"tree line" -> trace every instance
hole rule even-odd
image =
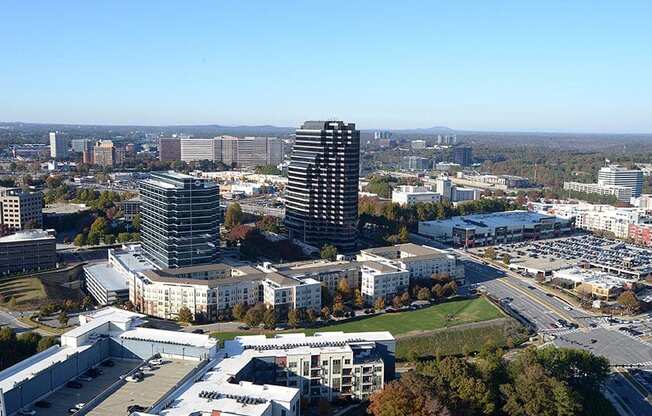
[[[501,349],[487,344],[475,358],[450,356],[416,364],[416,369],[391,382],[383,389],[373,394],[370,400],[369,411],[373,416],[450,416],[454,415],[477,416],[574,416],[617,415],[609,402],[602,396],[601,389],[609,375],[609,364],[606,358],[596,356],[588,351],[550,347],[539,349],[531,347],[519,353],[514,359],[506,360]]]

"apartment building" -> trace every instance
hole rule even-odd
[[[361,263],[361,293],[366,304],[371,306],[379,297],[388,301],[393,297],[400,294],[408,289],[410,281],[409,272],[397,266],[386,260],[379,261],[365,261]]]
[[[581,203],[579,204],[531,204],[533,210],[543,213],[555,215],[562,218],[573,219],[576,228],[594,232],[606,232],[611,233],[617,238],[625,239],[630,237],[630,231],[632,225],[652,224],[652,217],[645,209],[635,208],[624,208],[601,204],[595,204]],[[632,230],[636,231],[636,227]]]
[[[41,192],[32,192],[26,191],[20,188],[3,188],[0,188],[0,224],[9,231],[23,230],[27,227],[38,228],[43,225],[42,206],[43,208],[43,196]]]
[[[264,264],[262,270],[271,272],[274,271],[286,276],[301,280],[302,279],[310,278],[319,282],[322,286],[327,288],[331,294],[335,293],[339,283],[342,279],[346,280],[350,288],[360,288],[360,268],[358,263],[344,260],[329,261],[325,260],[320,260],[316,261],[307,261],[272,265]]]
[[[289,334],[272,338],[262,336],[242,336],[226,342],[225,347],[228,355],[243,356],[250,354],[269,366],[254,366],[244,370],[236,379],[267,381],[271,384],[299,389],[302,399],[315,403],[319,398],[331,401],[338,399],[351,399],[366,400],[374,392],[383,388],[385,382],[394,378],[394,366],[395,340],[389,332],[344,333],[340,332],[326,332],[308,336],[301,334]]]
[[[615,197],[620,201],[625,202],[629,202],[632,197],[632,188],[627,186],[611,185],[607,184],[595,183],[565,182],[564,183],[564,190],[592,194],[596,194]]]
[[[4,275],[13,273],[46,270],[54,268],[57,264],[56,245],[56,241],[52,231],[50,232],[38,229],[21,231],[11,235],[0,237],[0,273]]]
[[[393,265],[408,272],[410,280],[430,279],[434,275],[440,274],[449,276],[457,281],[459,285],[464,285],[464,268],[461,262],[459,262],[456,256],[445,250],[441,250],[430,247],[417,245],[412,243],[405,243],[392,246],[366,249],[361,251],[357,258],[359,262],[372,261],[383,262],[388,261]]]
[[[93,163],[100,166],[107,167],[112,167],[116,163],[116,159],[115,148],[111,140],[99,140],[95,145],[93,149]]]
[[[283,313],[291,309],[299,309],[319,311],[321,308],[321,284],[317,281],[311,278],[297,279],[285,276],[278,273],[266,273],[261,281],[261,289],[263,293],[263,301],[266,305],[271,306]]]

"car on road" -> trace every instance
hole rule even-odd
[[[533,285],[528,285],[527,288],[531,290],[536,290],[536,287],[532,286]]]
[[[570,306],[565,306],[564,309],[568,311],[573,311],[573,308]]]
[[[555,295],[551,293],[545,293],[545,294],[547,297],[554,298]]]
[[[590,342],[593,344],[597,343],[597,340],[592,338],[591,340],[590,338]]]
[[[67,382],[66,385],[67,387],[76,389],[80,389],[84,386],[80,382],[72,380],[72,381]]]
[[[192,330],[193,335],[194,334],[204,334],[205,331],[203,329],[199,328]]]
[[[241,330],[249,330],[250,328],[250,327],[246,325],[245,325],[238,326],[238,329]]]

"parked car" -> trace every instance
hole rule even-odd
[[[127,407],[127,411],[129,415],[130,414],[136,412],[143,412],[147,410],[147,408],[143,406],[136,404],[135,404]]]
[[[87,382],[91,382],[93,379],[91,377],[84,375],[80,375],[82,376],[77,377],[77,379],[83,381]]]
[[[203,329],[199,328],[192,330],[192,333],[197,334],[204,334],[205,331]]]
[[[18,411],[18,415],[25,416],[31,416],[36,415],[36,412],[37,411],[33,410],[22,409]]]
[[[39,400],[34,403],[35,408],[36,407],[43,408],[48,408],[52,405],[51,404],[49,401],[45,400]]]
[[[142,381],[142,378],[135,375],[131,375],[129,376],[128,376],[124,379],[128,382],[137,382],[135,383]]]
[[[101,363],[102,366],[107,367],[113,367],[115,364],[113,360],[109,359]]]
[[[84,386],[80,382],[72,380],[72,381],[67,382],[66,385],[67,387],[76,389],[80,389]]]
[[[163,364],[164,363],[162,359],[161,358],[157,358],[149,361],[149,364],[159,366]]]

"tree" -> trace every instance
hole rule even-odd
[[[80,247],[86,245],[86,236],[82,233],[78,233],[74,239],[73,244],[78,247]]]
[[[333,316],[338,318],[343,316],[344,314],[345,309],[344,304],[340,301],[338,301],[333,304],[332,310],[332,314]]]
[[[399,229],[398,238],[399,243],[408,243],[409,241],[409,232],[407,228],[408,227],[403,226]]]
[[[92,298],[88,295],[83,298],[80,307],[85,310],[92,306],[93,302]]]
[[[330,317],[330,309],[327,307],[329,306],[325,306],[321,309],[320,314],[323,320],[328,320]]]
[[[341,278],[338,282],[337,291],[337,295],[341,296],[342,300],[347,301],[351,296],[351,289],[348,282],[348,279],[344,278]]]
[[[429,289],[424,287],[424,288],[419,289],[417,296],[418,300],[423,300],[421,301],[428,300],[429,300],[431,296],[430,290]]]
[[[337,249],[334,245],[328,244],[326,244],[321,248],[320,255],[321,258],[327,260],[334,261],[336,258],[338,253]]]
[[[142,217],[140,213],[138,213],[134,215],[132,219],[132,224],[135,230],[140,231],[142,223]]]
[[[427,379],[413,372],[409,372],[398,379],[387,384],[382,390],[378,390],[371,395],[368,410],[374,416],[451,416],[450,410],[443,405],[436,396]]]
[[[122,308],[128,311],[135,311],[135,306],[131,301],[127,300],[122,304]]]
[[[484,257],[491,260],[495,260],[496,256],[496,253],[494,248],[492,247],[488,247],[486,250],[485,248]]]
[[[626,309],[628,313],[634,313],[639,310],[640,306],[640,302],[638,300],[636,296],[630,289],[621,293],[617,299],[617,302],[621,305]]]
[[[508,266],[510,263],[510,256],[506,253],[502,255],[502,261],[504,265]]]
[[[247,308],[246,304],[242,303],[237,303],[233,308],[232,314],[235,319],[239,321],[241,321],[244,319],[245,315],[247,312]]]
[[[131,237],[132,236],[128,233],[126,232],[122,232],[118,234],[117,238],[117,242],[120,243],[125,243],[130,241]]]
[[[109,233],[109,225],[105,217],[98,216],[93,223],[90,228],[89,234],[95,234],[101,236],[105,234]]]
[[[112,245],[115,244],[116,238],[111,234],[106,234],[103,236],[103,240],[104,244],[108,245]]]
[[[385,299],[381,297],[378,297],[374,302],[374,309],[377,311],[381,311],[385,309]]]
[[[69,319],[67,314],[65,311],[61,311],[58,318],[59,323],[64,327],[67,326]]]
[[[37,348],[36,352],[41,352],[53,346],[57,345],[57,342],[55,337],[48,336],[42,338],[38,341]]]
[[[274,309],[275,308],[269,307],[264,311],[263,321],[264,327],[267,329],[274,329],[276,326],[277,321],[276,317],[276,313]]]
[[[436,284],[432,287],[431,291],[435,299],[440,299],[444,297],[445,291],[445,290],[441,284]]]
[[[406,306],[410,304],[411,300],[409,293],[407,291],[403,293],[400,298],[401,304],[402,306]]]
[[[184,306],[179,309],[178,314],[178,321],[184,323],[189,323],[194,320],[193,319],[193,315],[189,308]]]
[[[288,310],[288,324],[291,328],[295,328],[299,327],[301,319],[300,312],[298,309],[292,309]]]
[[[247,311],[244,317],[244,321],[248,326],[252,327],[256,327],[262,322],[264,314],[258,304]],[[260,306],[265,307],[261,303]]]
[[[236,203],[233,203],[229,205],[225,214],[224,222],[224,226],[229,230],[233,228],[238,225],[241,225],[244,217],[240,204]]]
[[[362,308],[364,305],[364,300],[361,293],[360,289],[356,288],[354,292],[354,304],[356,308]]]
[[[312,323],[316,321],[318,317],[318,315],[316,311],[313,309],[311,308],[307,310],[306,317],[308,321],[308,322]]]
[[[402,304],[401,297],[398,295],[397,295],[393,297],[392,302],[392,306],[397,309],[402,307],[403,306]]]

